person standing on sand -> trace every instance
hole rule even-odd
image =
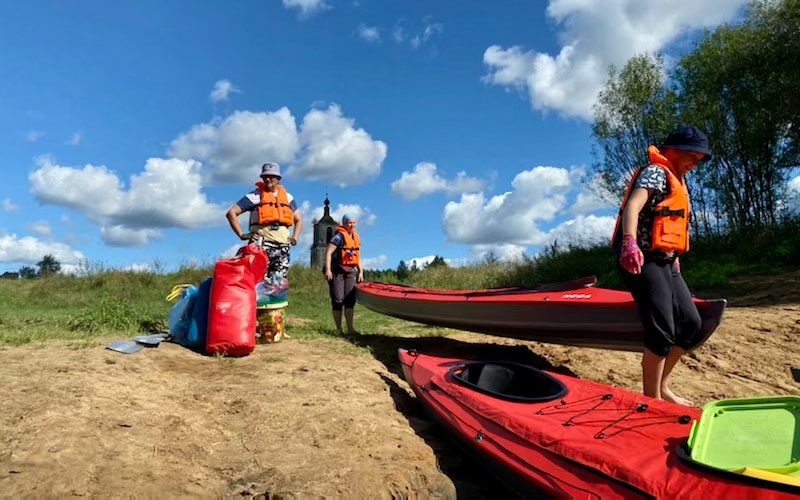
[[[642,360],[643,390],[645,395],[675,403],[689,405],[689,401],[674,394],[667,385],[668,377],[682,355],[696,346],[701,319],[688,288],[681,275],[679,256],[689,250],[689,219],[690,203],[684,175],[702,162],[711,158],[707,136],[696,127],[688,126],[671,131],[660,150],[653,145],[648,148],[650,164],[635,171],[625,194],[611,242],[618,252],[622,278],[637,304],[644,328],[644,352]]]
[[[342,333],[341,319],[343,308],[349,334],[355,333],[353,326],[354,307],[356,300],[355,283],[363,281],[363,268],[360,261],[360,238],[356,230],[356,220],[354,216],[345,214],[342,219],[342,225],[337,228],[328,245],[325,257],[324,273],[329,285],[333,316],[338,333]]]
[[[280,166],[276,163],[268,162],[263,165],[260,173],[262,181],[256,183],[256,189],[248,193],[229,209],[226,216],[232,229],[240,239],[260,245],[268,255],[269,261],[265,280],[279,280],[285,284],[290,263],[290,246],[297,245],[297,239],[302,229],[302,219],[297,209],[297,205],[292,195],[286,191],[280,183]],[[249,232],[243,233],[237,216],[244,212],[250,212]],[[289,226],[293,226],[292,235],[289,235]]]

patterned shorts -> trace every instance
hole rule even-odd
[[[284,245],[277,246],[267,245],[263,245],[262,247],[265,251],[269,259],[267,274],[265,278],[273,277],[277,274],[281,278],[287,278],[288,272],[290,265],[290,245]]]

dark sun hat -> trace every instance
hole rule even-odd
[[[694,126],[685,126],[674,130],[666,137],[661,149],[669,148],[674,149],[684,150],[702,153],[706,156],[700,161],[705,161],[711,159],[712,155],[708,145],[708,139],[705,133]]]

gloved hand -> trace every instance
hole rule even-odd
[[[638,245],[634,236],[630,235],[624,235],[619,259],[619,263],[624,269],[633,274],[637,274],[641,273],[641,268],[643,264],[643,254]]]
[[[246,233],[242,233],[240,237],[241,240],[248,241],[251,239],[252,235],[252,234],[248,232]]]

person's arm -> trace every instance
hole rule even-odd
[[[633,189],[627,201],[622,217],[622,235],[631,235],[636,239],[638,227],[638,217],[653,190],[639,187]]]
[[[243,211],[238,204],[235,204],[227,211],[226,216],[232,229],[237,236],[241,239],[246,239],[245,235],[242,230],[239,222],[238,217]]]
[[[619,258],[619,263],[624,269],[632,274],[639,274],[644,263],[643,254],[637,242],[638,217],[642,209],[647,201],[651,191],[649,188],[638,187],[633,189],[628,198],[622,216],[622,239]]]
[[[357,281],[361,283],[364,279],[363,269],[361,264],[360,261],[357,267],[358,267],[358,277]]]
[[[293,230],[292,235],[290,238],[290,245],[296,245],[300,234],[302,230],[302,218],[298,210],[293,211]]]
[[[327,280],[331,280],[333,277],[331,269],[331,262],[332,254],[337,250],[337,246],[331,243],[329,243],[326,251],[325,260],[324,274],[325,274]]]

